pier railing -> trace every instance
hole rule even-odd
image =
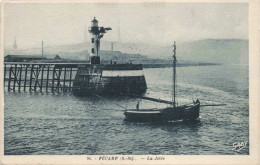
[[[73,83],[75,80],[75,76],[78,70],[78,67],[84,65],[86,66],[90,64],[82,63],[37,63],[15,62],[4,62],[4,87],[9,91],[16,91],[20,92],[21,91],[50,92],[68,92],[72,91],[73,87]]]

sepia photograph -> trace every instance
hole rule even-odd
[[[162,164],[173,156],[241,156],[250,156],[257,145],[251,145],[250,120],[252,113],[249,94],[250,88],[251,60],[250,50],[252,41],[250,37],[250,3],[246,1],[222,2],[223,3],[211,2],[135,1],[111,2],[107,3],[100,1],[59,2],[55,1],[5,1],[1,3],[2,65],[2,124],[3,141],[2,150],[3,158],[14,156],[83,156],[84,163],[101,164],[147,163]],[[63,164],[76,164],[72,161]],[[50,164],[56,162],[48,160]],[[255,86],[255,91],[260,90]]]

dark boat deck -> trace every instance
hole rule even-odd
[[[134,109],[126,110],[125,112],[126,120],[130,121],[145,122],[165,122],[179,120],[196,120],[199,116],[200,107],[200,103],[196,103],[196,104],[185,105],[177,107],[171,107],[160,109],[139,109],[141,110]]]

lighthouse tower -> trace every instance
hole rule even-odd
[[[99,50],[98,35],[99,28],[98,26],[98,22],[95,17],[94,18],[91,22],[91,27],[90,31],[91,35],[91,43],[90,58],[91,64],[100,64],[100,57],[98,55]]]
[[[91,28],[90,26],[89,31],[91,35],[91,41],[90,60],[91,64],[100,64],[100,58],[99,54],[100,50],[100,40],[108,30],[112,30],[109,26],[108,28],[100,27],[98,26],[98,22],[95,17],[94,18],[91,22]]]

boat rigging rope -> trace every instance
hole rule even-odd
[[[162,68],[161,66],[161,69],[159,73],[156,77],[159,77],[157,78],[162,77],[164,76],[166,72],[165,72],[164,68],[171,63],[171,62],[170,58],[172,57],[168,57],[168,59],[167,59],[165,64],[164,64]],[[156,95],[158,97],[159,97],[157,93]],[[156,104],[155,104],[156,106],[158,105]],[[164,71],[164,72],[163,73],[163,71]]]
[[[165,75],[161,72],[165,70],[163,69],[167,66],[166,65],[170,64],[171,61],[170,60],[171,57],[167,57],[169,58],[165,61],[168,61],[164,64],[159,73],[157,76],[158,77],[162,77],[162,75]],[[164,73],[165,73],[166,72],[164,72]]]
[[[92,93],[92,95],[93,95],[104,100],[106,99],[96,94]],[[112,103],[114,104],[126,110],[128,110],[126,108],[116,103]]]
[[[179,71],[182,73],[180,74],[184,76],[181,76],[182,80],[183,80],[184,84],[192,85],[194,84],[191,84],[189,80],[186,78],[190,76],[186,76],[187,74],[183,71],[182,67],[179,67]],[[195,93],[194,91],[195,98],[199,97],[198,96],[198,93]],[[184,68],[188,68],[185,66],[184,64]],[[177,60],[177,63],[178,64],[181,64],[179,63],[178,62]],[[192,100],[194,100],[193,97]],[[191,66],[193,66],[192,64]]]

